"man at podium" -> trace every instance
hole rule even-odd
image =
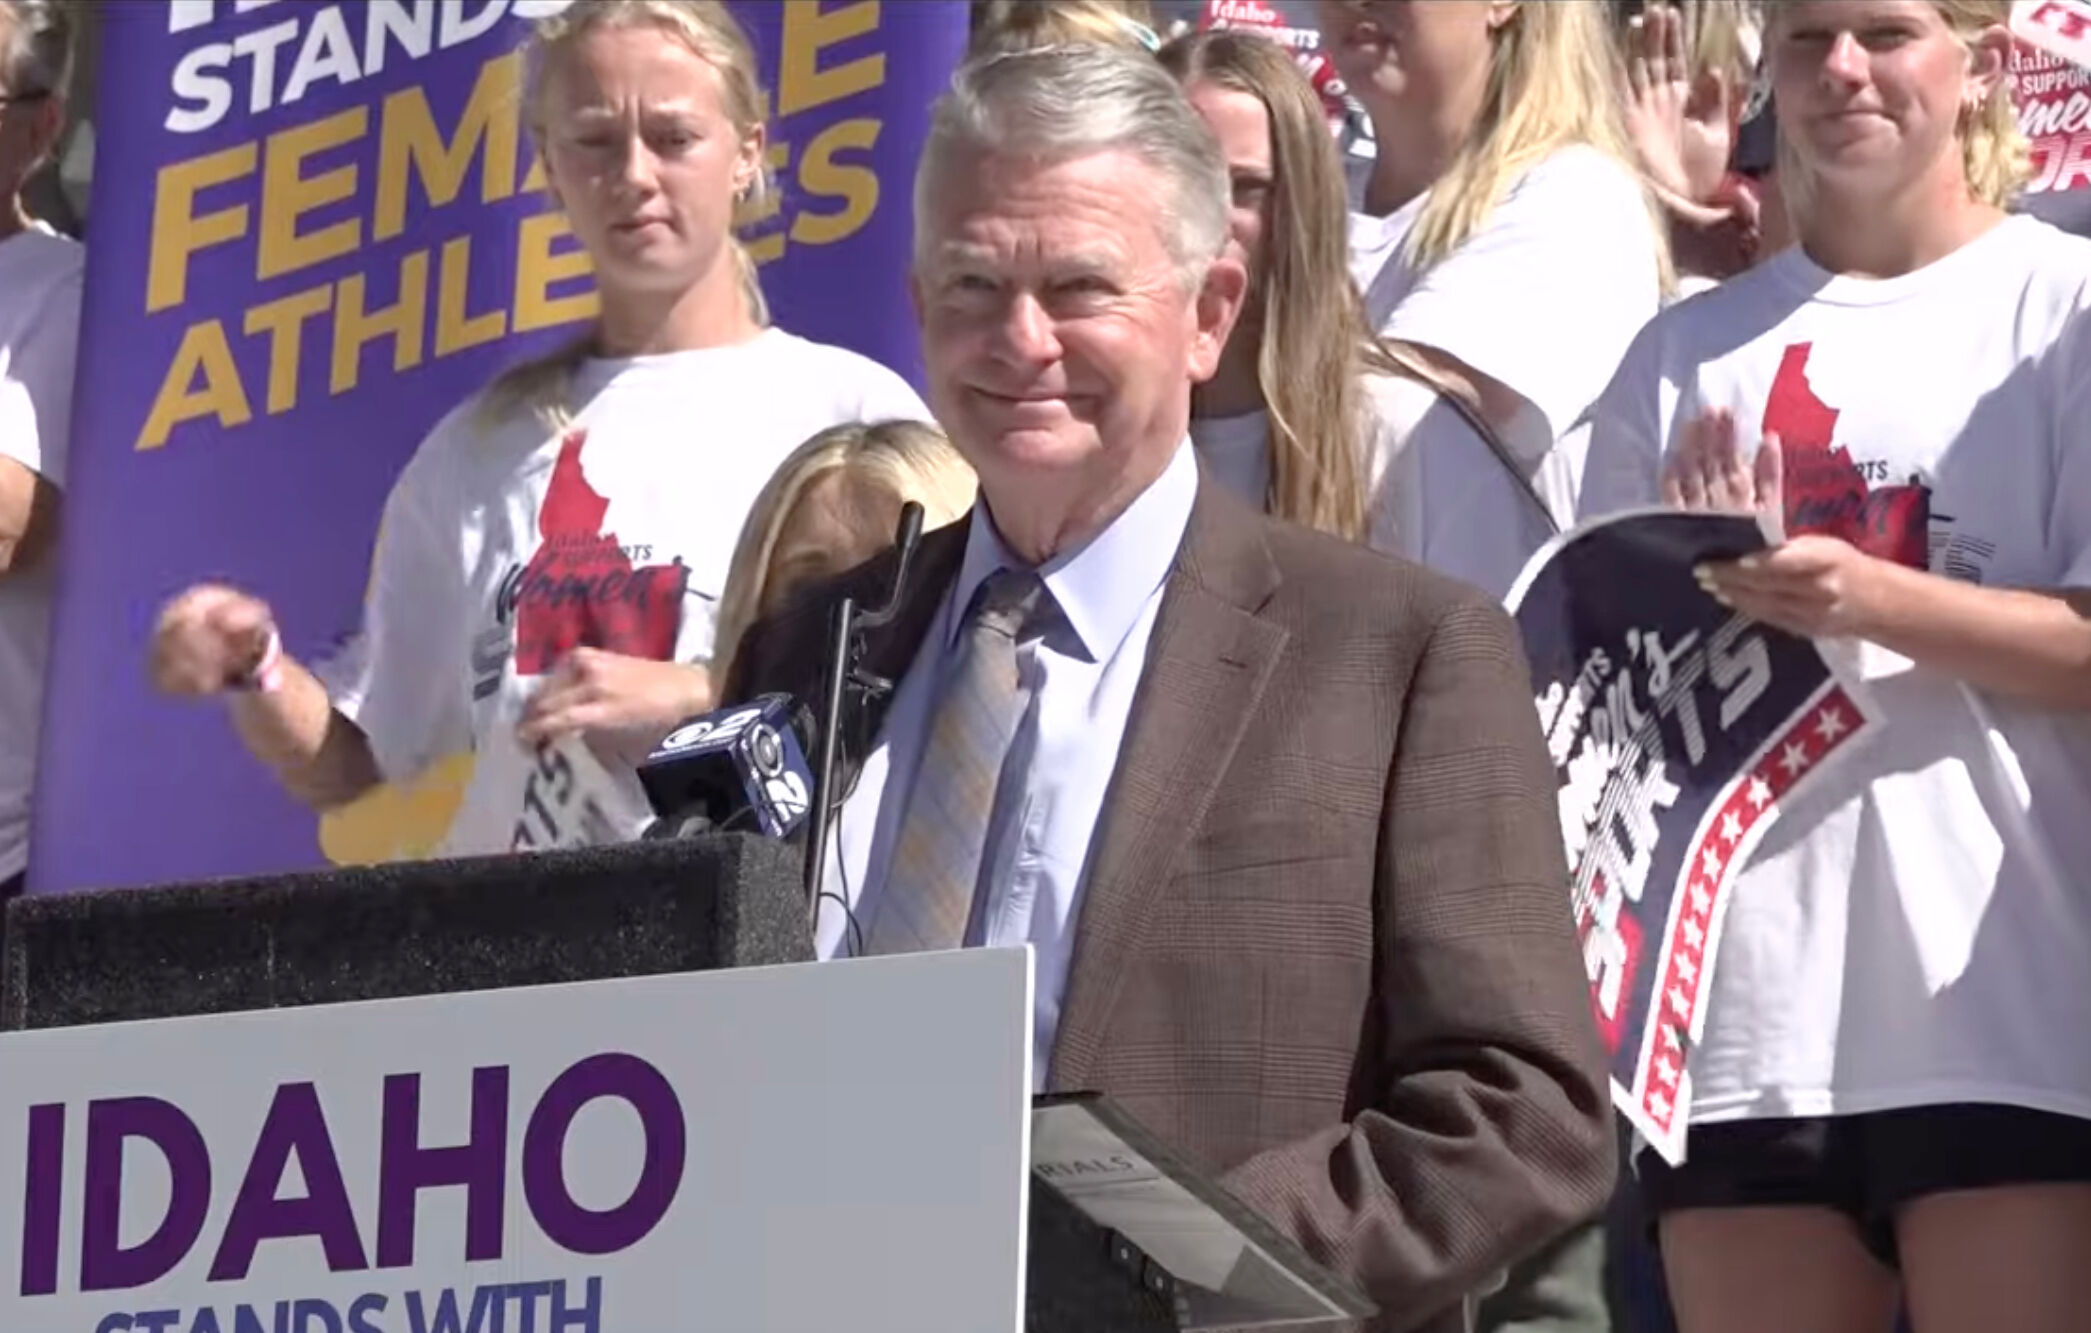
[[[1036,1064],[1047,1089],[1104,1091],[1377,1302],[1383,1329],[1448,1326],[1511,1265],[1601,1209],[1612,1183],[1614,1150],[1604,1076],[1569,910],[1553,783],[1512,622],[1478,591],[1256,513],[1204,478],[1186,434],[1192,385],[1210,375],[1244,303],[1246,272],[1228,246],[1230,186],[1216,143],[1159,65],[1115,50],[1059,48],[973,62],[939,103],[916,183],[916,259],[911,277],[936,415],[979,474],[982,500],[969,519],[924,537],[896,617],[866,640],[865,666],[899,682],[850,738],[817,938],[829,957],[1029,943],[1037,957]],[[808,595],[746,639],[727,693],[816,696],[834,601],[880,602],[895,570],[889,556]]]

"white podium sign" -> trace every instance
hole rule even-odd
[[[665,1333],[676,1330],[1020,1330],[1031,1078],[1031,956],[1018,948],[812,964],[0,1035],[0,1329],[8,1333]]]

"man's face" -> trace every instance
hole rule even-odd
[[[1104,151],[1050,163],[980,154],[946,163],[931,211],[920,221],[925,233],[912,283],[935,414],[993,496],[1018,497],[1027,481],[1107,489],[1113,476],[1158,474],[1187,430],[1190,386],[1211,376],[1241,300],[1244,278],[1239,261],[1222,257],[1199,283],[1190,285],[1172,253],[1164,206],[1169,186],[1151,167],[1129,151]]]

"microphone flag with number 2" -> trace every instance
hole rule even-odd
[[[1559,536],[1534,556],[1507,599],[1532,667],[1535,702],[1556,773],[1576,924],[1596,1015],[1608,1051],[1615,1106],[1666,1161],[1681,1162],[1690,1108],[1689,1053],[1702,1034],[1727,894],[1757,844],[1793,794],[1863,742],[1879,721],[1860,688],[1809,641],[1753,622],[1721,606],[1696,583],[1694,567],[1767,548],[1754,518],[1663,510],[1630,511]]]

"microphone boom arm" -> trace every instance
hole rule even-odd
[[[863,672],[858,666],[865,631],[885,627],[898,613],[922,530],[924,511],[920,502],[909,501],[902,507],[895,538],[896,563],[883,606],[861,612],[853,598],[845,597],[836,605],[823,682],[823,712],[816,765],[808,850],[804,868],[804,884],[810,917],[816,922],[833,820],[839,805],[834,788],[844,708],[852,701],[852,685],[857,698],[891,689],[892,682]]]

